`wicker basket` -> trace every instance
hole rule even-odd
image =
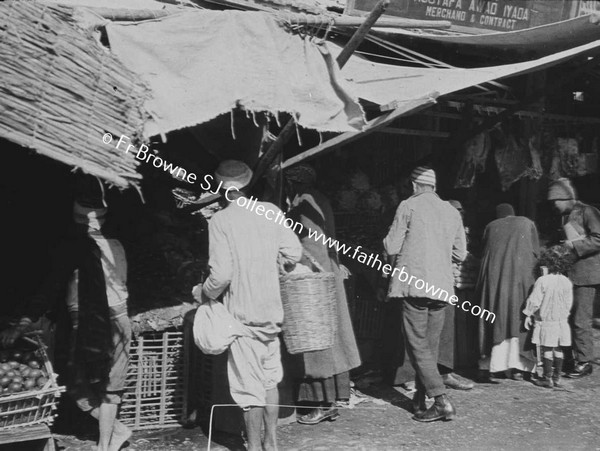
[[[183,330],[166,330],[158,332],[143,332],[133,339],[130,352],[130,361],[119,419],[126,425],[134,430],[174,427],[179,426],[183,412],[183,396],[184,392],[183,379]]]
[[[53,369],[43,345],[39,339],[36,342],[37,349],[35,351],[41,362],[43,362],[45,370],[48,375],[48,382],[42,388],[0,397],[0,431],[15,427],[23,427],[41,423],[45,423],[49,425],[53,422],[58,399],[65,388],[58,386]]]
[[[327,272],[314,273],[292,274],[284,276],[280,280],[282,302],[284,311],[283,336],[288,352],[292,354],[327,349],[333,346],[337,325],[336,317],[337,313],[335,274]]]

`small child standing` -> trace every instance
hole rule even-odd
[[[523,312],[526,316],[524,324],[525,328],[529,330],[535,317],[532,342],[540,346],[543,358],[543,377],[532,382],[536,385],[547,388],[562,388],[560,381],[564,355],[561,346],[571,346],[571,332],[568,320],[573,301],[573,286],[570,280],[565,276],[575,260],[572,252],[562,245],[551,247],[543,252],[538,263],[544,274],[537,279]]]

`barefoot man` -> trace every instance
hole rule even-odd
[[[278,384],[283,376],[278,335],[283,321],[283,309],[280,295],[278,261],[281,265],[294,264],[300,260],[302,253],[301,243],[292,230],[282,224],[283,214],[275,205],[246,197],[244,189],[252,179],[252,171],[245,163],[235,160],[225,160],[219,166],[215,175],[215,180],[224,196],[224,207],[211,218],[209,226],[209,261],[210,273],[200,290],[198,285],[194,290],[194,296],[201,301],[207,299],[222,299],[229,313],[248,329],[250,335],[237,338],[230,346],[228,357],[228,377],[232,399],[243,409],[248,441],[248,451],[273,451],[277,449],[276,438],[276,428],[278,415]],[[261,430],[264,423],[264,439],[261,440]]]

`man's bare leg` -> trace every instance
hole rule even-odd
[[[264,442],[264,451],[277,451],[277,447],[276,432],[279,408],[278,404],[279,400],[279,395],[277,387],[266,391],[266,401],[267,405],[264,410],[265,435]]]
[[[89,412],[91,416],[99,421],[99,434],[98,451],[118,451],[123,444],[131,435],[131,430],[117,419],[116,416],[118,406],[115,404],[110,404],[102,403],[99,408],[95,408]]]
[[[132,435],[132,431],[125,425],[121,422],[115,418],[113,425],[112,435],[109,442],[108,451],[119,451],[121,447]]]
[[[248,451],[262,451],[261,432],[263,420],[263,413],[265,409],[262,407],[251,407],[248,411],[244,412],[244,417],[246,428],[248,443]]]
[[[99,414],[98,418],[99,426],[99,432],[98,451],[108,451],[109,444],[113,433],[114,423],[116,419],[117,409],[118,405],[114,404],[101,403],[99,409]]]

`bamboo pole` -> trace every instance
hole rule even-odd
[[[118,8],[96,7],[90,7],[86,6],[85,8],[97,14],[103,18],[113,21],[139,21],[157,19],[171,15],[179,11],[160,10],[142,9],[128,9]]]
[[[358,27],[365,22],[363,17],[344,15],[339,15],[333,16],[320,14],[288,13],[277,11],[275,15],[278,21],[289,24],[313,27],[325,26],[331,24],[338,27]],[[113,21],[137,21],[157,19],[178,13],[181,10],[167,10],[133,9],[98,7],[86,6],[85,8],[95,13],[105,19]],[[385,17],[378,20],[378,27],[395,28],[447,29],[452,25],[450,21],[438,20],[424,20],[395,17]]]
[[[383,6],[379,2],[374,8],[365,21],[364,17],[360,17],[345,15],[337,16],[315,15],[311,15],[296,13],[281,13],[276,15],[278,20],[287,24],[308,26],[313,27],[325,26],[331,24],[338,27],[359,27],[366,23],[372,16],[373,11],[379,8],[383,8],[380,16],[389,4],[389,1]],[[381,18],[375,17],[373,23],[377,21],[377,27],[396,28],[415,28],[438,29],[446,29],[451,27],[451,22],[447,21],[422,20],[403,18],[395,18],[389,17]]]

